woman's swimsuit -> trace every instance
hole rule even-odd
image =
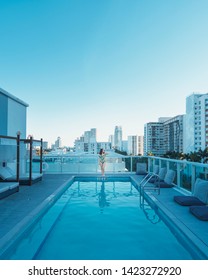
[[[105,162],[105,155],[99,155],[99,159],[101,164],[104,164]]]

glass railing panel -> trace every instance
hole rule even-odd
[[[195,176],[196,178],[200,178],[204,180],[207,180],[208,171],[208,167],[207,167],[196,165],[195,170]]]
[[[184,162],[182,164],[181,162],[180,169],[180,177],[181,187],[189,191],[191,191],[192,187],[192,165],[188,163]]]
[[[148,160],[148,168],[149,172],[153,172],[155,163],[155,160],[154,160],[150,158]]]
[[[169,160],[169,169],[175,171],[175,175],[174,179],[173,184],[178,185],[177,178],[177,163],[176,162],[171,160],[170,162]]]
[[[62,173],[62,157],[60,156],[43,156],[43,172],[50,174],[51,172],[51,174],[56,173]]]
[[[163,159],[161,158],[160,160],[161,168],[165,168],[163,167],[167,168],[167,159]]]
[[[71,157],[67,156],[63,156],[61,157],[60,157],[59,161],[59,165],[57,165],[58,171],[59,172],[61,171],[63,173],[78,173],[79,171],[80,160],[79,157]]]
[[[98,158],[94,156],[89,156],[87,157],[79,157],[78,160],[78,166],[79,164],[78,169],[79,167],[78,172],[81,173],[97,173],[98,169]],[[108,164],[107,165],[108,167]]]
[[[122,160],[123,164],[123,168],[124,172],[131,172],[132,168],[132,161],[130,157],[123,157]]]
[[[21,140],[20,143],[20,178],[22,177],[27,178],[25,177],[29,178],[30,162],[30,145],[28,141],[26,140]]]
[[[33,140],[32,147],[32,174],[40,174],[41,156],[41,141],[37,140]]]
[[[132,162],[132,170],[130,171],[135,172],[136,172],[136,169],[137,163],[145,163],[147,167],[147,171],[148,169],[148,158],[146,157],[129,157],[130,162]]]

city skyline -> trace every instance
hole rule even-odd
[[[208,47],[207,29],[208,21],[206,14],[208,7],[208,2],[204,0],[149,1],[137,0],[128,1],[124,0],[95,1],[47,0],[38,1],[14,0],[0,1],[0,29],[2,41],[0,47],[1,66],[0,73],[0,87],[29,104],[27,111],[27,134],[31,134],[37,139],[42,138],[52,144],[59,135],[64,145],[72,146],[75,139],[90,127],[97,127],[98,141],[108,141],[108,136],[112,134],[115,126],[122,126],[125,140],[130,135],[144,135],[144,123],[158,121],[158,117],[173,117],[185,113],[185,107],[186,97],[194,92],[207,93],[208,85],[207,75]]]

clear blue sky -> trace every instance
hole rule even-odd
[[[123,129],[124,139],[129,135],[142,135],[144,124],[151,121],[157,121],[159,117],[172,116],[185,113],[185,98],[194,92],[207,93],[208,87],[208,0],[6,0],[0,0],[0,87],[26,102],[30,104],[27,113],[27,134],[32,134],[37,139],[42,138],[52,144],[59,135],[65,145],[73,145],[73,141],[85,131],[91,128],[97,128],[99,141],[107,141],[109,135],[113,134],[115,125],[121,125]]]

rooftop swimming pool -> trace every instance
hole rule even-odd
[[[135,185],[128,177],[115,179],[111,178],[80,178],[73,181],[63,193],[47,211],[44,215],[39,217],[38,221],[28,231],[24,233],[19,241],[10,250],[6,259],[67,260],[160,260],[187,260],[197,258],[193,251],[185,245],[179,235],[175,233],[173,229],[169,229],[158,214],[156,209],[152,208],[147,202],[141,208],[140,201],[140,194]]]

